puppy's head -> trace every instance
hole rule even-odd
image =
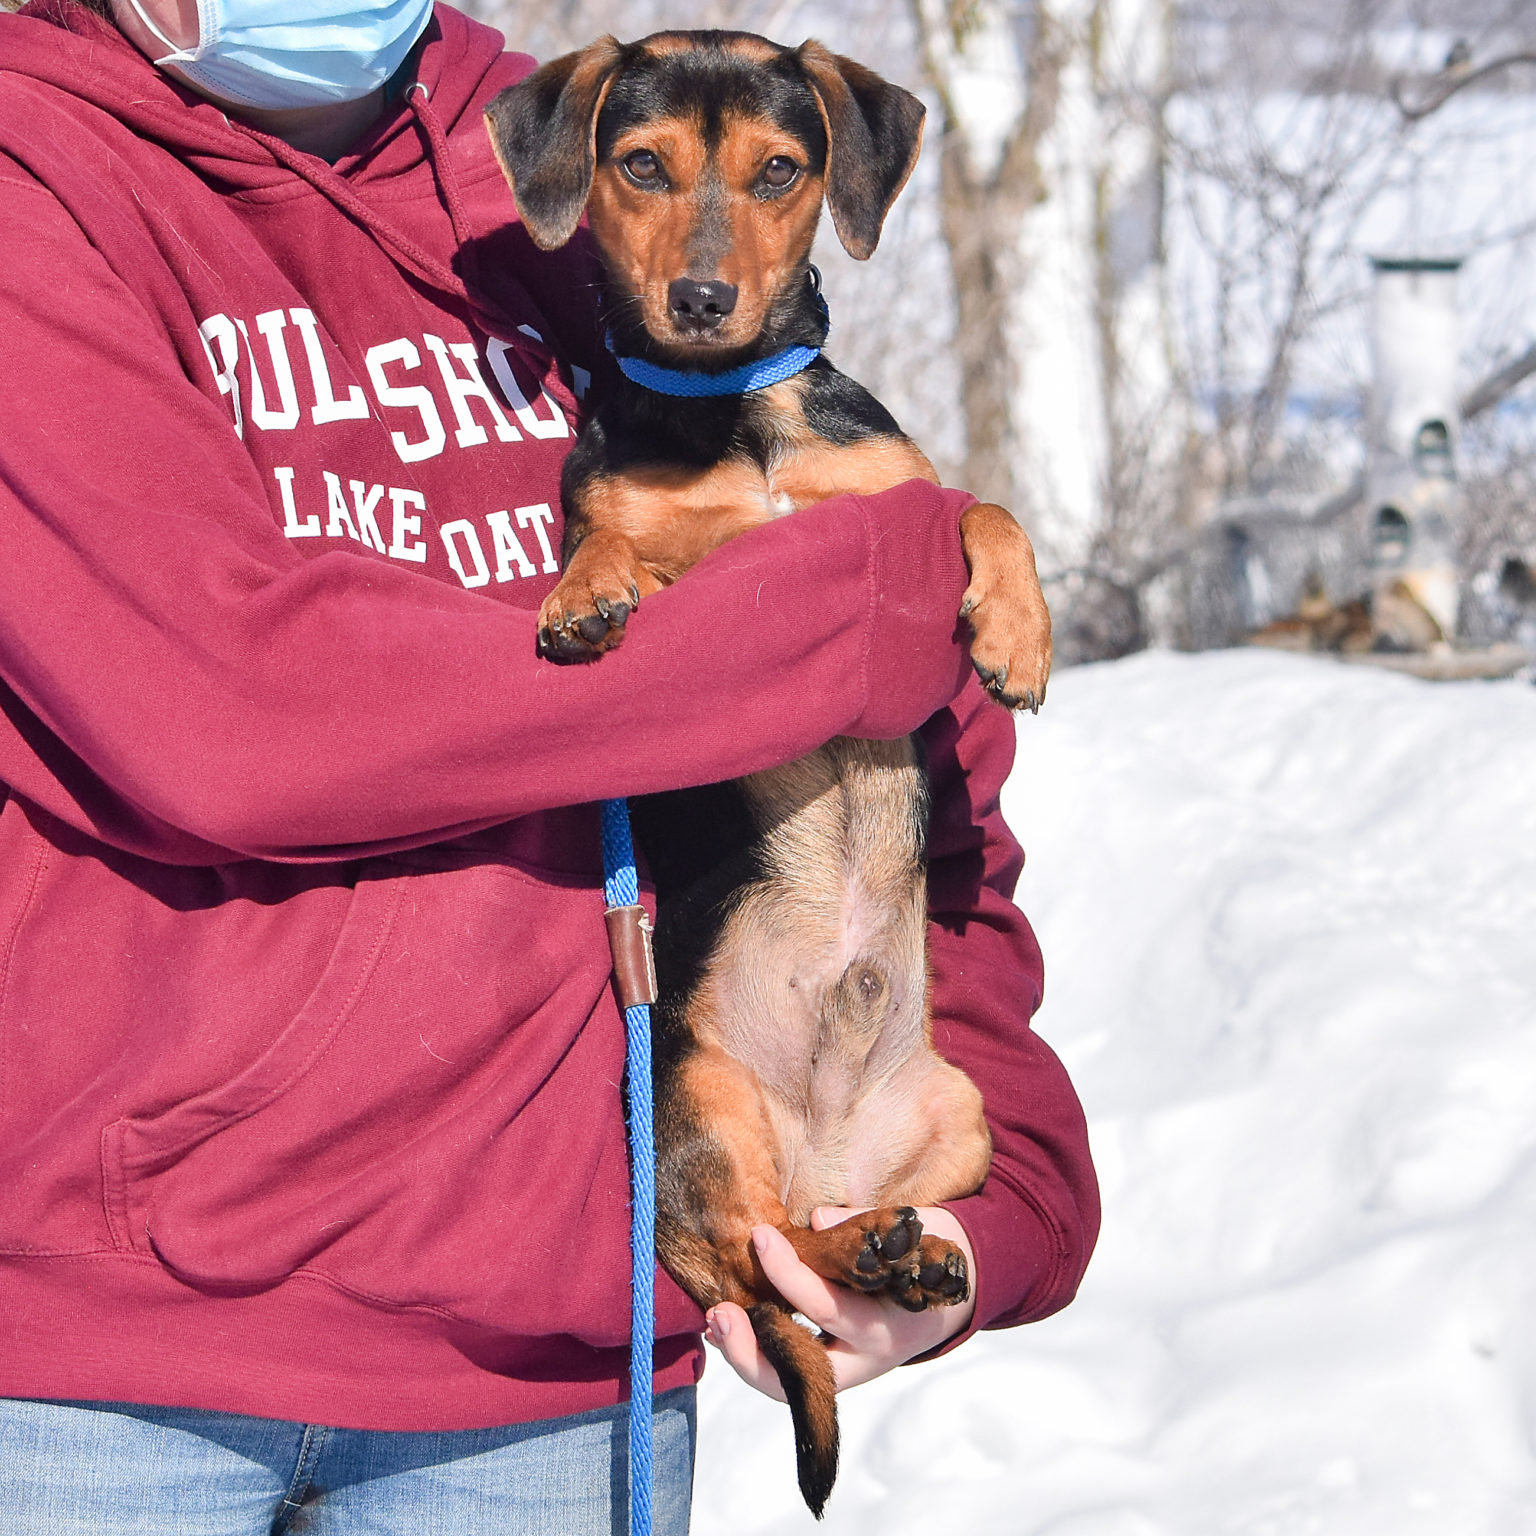
[[[486,112],[491,139],[529,233],[542,248],[554,248],[570,238],[585,211],[606,263],[621,317],[639,324],[663,354],[694,359],[751,348],[803,299],[805,266],[824,197],[843,245],[860,260],[874,251],[886,214],[911,172],[920,144],[924,109],[916,97],[813,41],[789,50],[748,33],[661,33],[627,46],[609,37],[545,66],[493,100]]]

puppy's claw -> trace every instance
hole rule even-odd
[[[624,627],[633,605],[619,601],[612,601],[600,595],[594,595],[593,602],[596,611],[611,629],[618,630]]]
[[[973,659],[973,667],[986,690],[995,698],[1001,699],[1004,695],[1009,669],[1006,664],[994,670]]]
[[[1044,696],[1043,689],[1038,695],[1034,688],[1028,688],[1016,695],[1008,692],[1007,685],[1011,669],[1005,664],[994,670],[973,659],[973,668],[987,693],[994,700],[1012,711],[1028,710],[1031,714],[1038,715]]]
[[[856,1236],[860,1247],[837,1260],[837,1279],[867,1295],[886,1295],[907,1311],[916,1312],[953,1305],[970,1296],[967,1263],[963,1251],[946,1239],[924,1233],[921,1218],[914,1208],[905,1206],[870,1211],[849,1236]]]

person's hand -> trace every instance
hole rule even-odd
[[[754,1228],[753,1237],[763,1271],[791,1306],[832,1338],[828,1347],[838,1391],[868,1381],[938,1346],[969,1326],[974,1310],[976,1266],[970,1242],[960,1222],[944,1207],[919,1207],[923,1231],[953,1240],[964,1252],[971,1281],[970,1297],[960,1304],[911,1313],[889,1300],[863,1295],[846,1286],[827,1281],[802,1264],[789,1242],[773,1227]],[[760,1352],[746,1311],[732,1303],[720,1303],[708,1313],[706,1337],[722,1354],[741,1378],[756,1389],[783,1402],[784,1396],[776,1372]],[[811,1226],[819,1231],[858,1214],[860,1208],[819,1207],[812,1213]]]

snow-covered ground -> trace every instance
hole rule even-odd
[[[1536,1525],[1536,689],[1524,683],[1431,685],[1372,670],[1258,652],[1145,656],[1059,674],[1040,719],[1024,718],[1007,809],[1030,854],[1019,897],[1041,931],[1048,995],[1037,1026],[1068,1063],[1087,1108],[1105,1196],[1104,1236],[1077,1303],[1044,1324],[978,1339],[938,1364],[902,1371],[844,1397],[845,1469],[824,1521],[827,1533],[974,1532],[984,1536],[1523,1536]],[[795,1493],[787,1412],[750,1393],[715,1359],[703,1385],[695,1536],[773,1536],[816,1529]]]

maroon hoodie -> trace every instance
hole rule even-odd
[[[159,1402],[387,1430],[475,1427],[590,1408],[622,1397],[628,1328],[627,1163],[619,1094],[623,1031],[609,985],[594,800],[740,776],[844,733],[886,737],[923,726],[933,778],[932,959],[937,1042],[984,1090],[997,1150],[985,1190],[955,1205],[979,1253],[978,1325],[1037,1318],[1071,1298],[1098,1219],[1082,1119],[1061,1067],[1026,1027],[1041,986],[1038,951],[1010,896],[1022,858],[997,814],[1013,726],[972,684],[953,620],[965,579],[955,526],[964,498],[917,483],[876,498],[841,498],[743,536],[643,606],[621,651],[592,666],[557,667],[535,657],[535,610],[555,579],[561,529],[557,479],[596,350],[592,270],[580,248],[542,256],[519,227],[481,126],[485,101],[530,68],[491,32],[440,6],[411,91],[334,167],[242,127],[164,78],[109,26],[67,0],[0,17],[0,1256],[0,1394]],[[696,1378],[699,1311],[664,1274],[658,1284],[658,1390]]]

